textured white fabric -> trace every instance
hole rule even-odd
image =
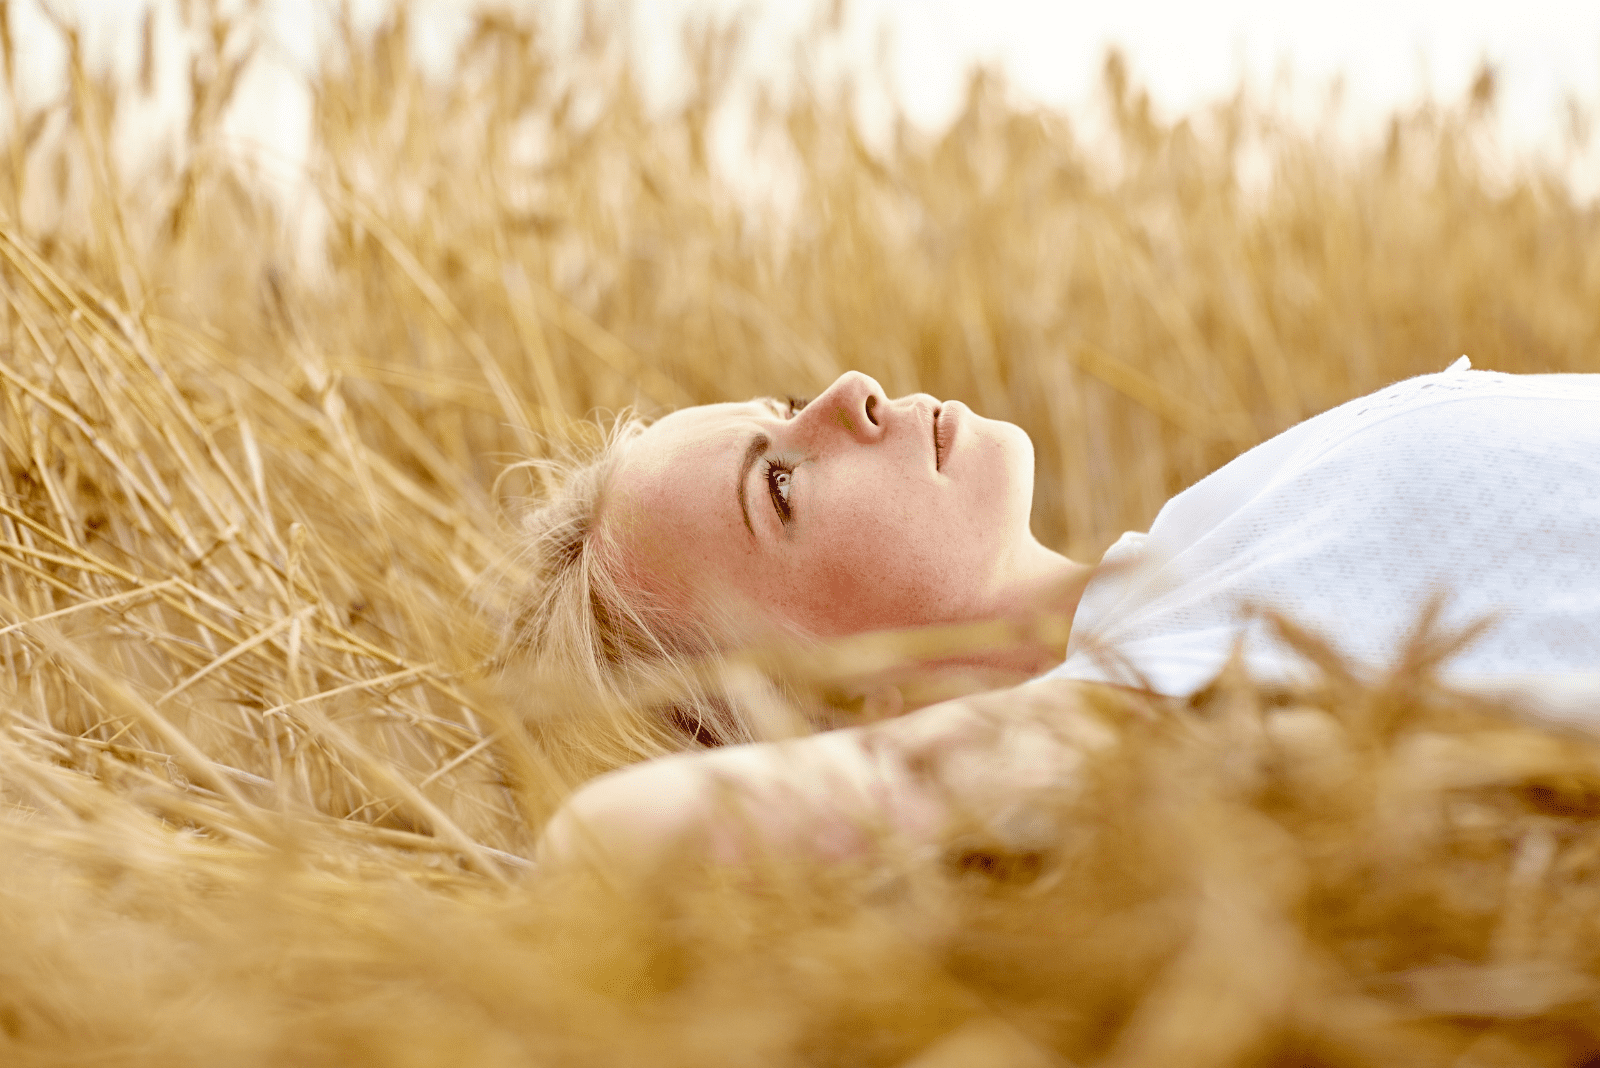
[[[1256,614],[1262,609],[1280,611],[1374,672],[1392,662],[1431,596],[1445,594],[1444,625],[1456,628],[1492,616],[1492,627],[1447,666],[1459,678],[1600,673],[1600,375],[1511,375],[1472,370],[1464,358],[1446,372],[1412,378],[1319,415],[1252,449],[1166,503],[1147,534],[1127,533],[1107,552],[1079,607],[1065,662],[1050,675],[1141,686],[1175,696],[1189,695],[1216,676],[1238,643],[1255,677],[1283,682],[1302,678],[1306,668]]]

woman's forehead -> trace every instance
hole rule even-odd
[[[752,438],[760,432],[759,418],[773,414],[767,401],[748,401],[699,406],[675,411],[657,420],[626,444],[608,495],[606,511],[630,524],[642,520],[659,529],[663,525],[700,527],[728,522],[739,523],[738,484],[740,461]]]
[[[760,428],[755,419],[772,408],[754,401],[683,409],[661,418],[626,444],[600,516],[607,540],[619,551],[626,567],[643,568],[635,577],[654,576],[656,580],[708,575],[728,562],[729,552],[748,547],[739,504],[739,460]]]
[[[743,450],[744,444],[757,430],[752,424],[753,418],[770,414],[771,410],[763,401],[747,401],[712,404],[679,409],[656,420],[628,444],[623,460],[624,467],[658,472],[665,467],[680,465],[686,461],[712,461],[726,449]]]

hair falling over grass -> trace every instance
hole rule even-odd
[[[57,24],[69,61],[59,98],[22,98],[9,11],[0,3],[6,101],[0,175],[0,1059],[9,1064],[1060,1064],[1577,1064],[1600,1048],[1600,745],[1503,722],[1431,686],[1425,657],[1376,690],[1329,672],[1322,689],[1283,698],[1226,678],[1194,709],[1123,697],[1093,710],[1125,736],[1078,795],[1031,799],[1062,831],[1044,846],[970,840],[941,861],[676,874],[643,900],[596,879],[538,880],[526,859],[543,818],[586,776],[681,744],[658,710],[697,686],[779,736],[821,700],[958,634],[763,652],[619,689],[503,656],[519,610],[520,514],[544,490],[539,471],[598,442],[609,413],[818,388],[853,366],[900,392],[953,396],[1027,429],[1039,450],[1035,522],[1040,539],[1087,560],[1223,460],[1326,407],[1469,352],[1480,368],[1595,371],[1600,364],[1600,212],[1534,163],[1507,168],[1485,133],[1492,78],[1466,102],[1398,114],[1376,148],[1344,147],[1244,94],[1173,122],[1158,117],[1115,55],[1104,67],[1105,143],[1064,115],[1014,102],[996,75],[978,74],[948,127],[862,132],[848,83],[810,74],[736,94],[737,27],[704,23],[686,36],[692,87],[676,104],[646,99],[618,21],[592,5],[575,35],[486,6],[445,74],[414,61],[404,6],[372,29],[337,20],[310,76],[313,142],[296,211],[229,145],[227,107],[261,39],[250,12],[199,2],[174,37],[145,20],[145,77],[126,83],[89,66],[75,28]],[[116,147],[164,49],[184,50],[190,118],[171,150],[134,159]],[[766,193],[714,163],[715,117],[747,108],[752,172],[777,176]]]

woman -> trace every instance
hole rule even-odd
[[[1021,429],[921,395],[890,401],[867,376],[849,372],[806,407],[760,401],[685,409],[625,438],[607,461],[605,492],[588,497],[589,521],[567,530],[563,551],[590,574],[591,671],[634,655],[701,648],[725,639],[735,620],[825,637],[880,628],[989,619],[1047,609],[1077,613],[1065,661],[1048,672],[1055,685],[1116,684],[1181,698],[1200,690],[1235,655],[1259,679],[1294,683],[1305,671],[1262,618],[1280,612],[1325,638],[1359,670],[1382,672],[1430,604],[1444,629],[1480,629],[1448,666],[1458,683],[1490,689],[1533,674],[1582,692],[1600,665],[1600,375],[1514,376],[1472,371],[1464,358],[1447,372],[1408,380],[1315,417],[1243,455],[1167,503],[1147,534],[1124,535],[1095,570],[1043,547],[1029,532],[1033,450]],[[585,790],[550,833],[551,849],[568,850],[585,822],[630,849],[697,820],[720,781],[736,780],[750,796],[768,794],[766,836],[807,838],[868,812],[917,837],[938,822],[937,805],[906,776],[905,754],[931,743],[946,753],[977,744],[970,704],[926,710],[896,724],[788,745],[781,755],[759,746],[621,773]],[[1089,723],[1072,744],[1036,761],[1046,777],[1065,773],[1086,739],[1102,741]],[[840,820],[794,816],[796,793],[831,803]],[[533,628],[558,633],[554,616],[542,605]],[[1046,650],[1023,654],[1041,672]]]

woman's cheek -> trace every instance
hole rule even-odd
[[[948,611],[941,599],[960,583],[960,574],[953,574],[952,530],[973,522],[973,517],[941,515],[930,486],[905,479],[885,482],[881,475],[806,484],[806,501],[828,503],[826,510],[814,503],[809,515],[799,512],[793,544],[783,550],[795,568],[795,580],[788,585],[799,595],[792,619],[816,633],[850,633],[868,629],[916,625],[946,619]]]
[[[818,636],[838,636],[869,630],[915,625],[938,618],[925,588],[908,581],[905,569],[841,552],[817,563],[795,591],[787,617]]]

